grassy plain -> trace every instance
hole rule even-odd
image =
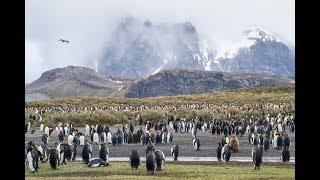
[[[40,164],[40,170],[36,173],[30,173],[27,164],[25,172],[26,179],[100,179],[172,179],[244,179],[294,179],[294,165],[272,165],[270,164],[266,165],[262,164],[261,170],[253,170],[253,165],[249,163],[242,164],[236,163],[225,164],[223,163],[218,164],[202,163],[186,163],[182,162],[166,164],[163,171],[157,171],[155,175],[147,175],[145,164],[143,161],[137,170],[132,170],[128,162],[111,162],[111,165],[106,167],[90,168],[86,167],[80,162],[71,162],[66,165],[62,165],[58,169],[54,170],[50,168],[48,163],[44,164]]]

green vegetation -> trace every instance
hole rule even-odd
[[[281,87],[279,88],[254,88],[246,89],[230,90],[214,93],[195,94],[189,95],[169,96],[165,96],[146,98],[131,98],[109,97],[108,98],[102,97],[81,97],[59,98],[47,100],[34,101],[26,103],[25,107],[62,106],[60,107],[69,106],[101,106],[105,105],[109,106],[116,105],[145,105],[149,106],[160,105],[174,105],[195,103],[198,104],[206,103],[215,104],[224,104],[235,103],[239,104],[261,102],[272,102],[276,103],[281,102],[289,102],[294,100],[294,87]]]
[[[150,121],[158,122],[167,118],[172,115],[176,118],[185,118],[190,119],[198,116],[207,119],[226,117],[229,112],[234,117],[238,119],[247,115],[258,115],[265,112],[275,117],[282,109],[274,109],[271,107],[262,111],[255,109],[249,112],[239,109],[237,105],[249,104],[280,103],[287,103],[294,102],[294,87],[284,87],[282,88],[262,88],[235,90],[231,90],[215,93],[196,94],[167,97],[158,97],[139,99],[123,98],[83,97],[77,97],[27,102],[26,120],[29,120],[33,126],[39,126],[39,122],[35,121],[28,117],[34,113],[30,108],[37,107],[96,107],[100,107],[104,106],[114,108],[119,106],[123,107],[145,105],[152,109],[134,110],[122,110],[110,109],[106,111],[101,110],[72,112],[61,112],[55,111],[47,112],[42,115],[44,123],[54,126],[59,122],[72,122],[78,126],[82,126],[86,124],[90,124],[94,125],[98,123],[114,125],[115,124],[122,124],[126,122],[132,122],[135,124],[139,123],[134,120],[137,113],[141,115],[143,122]],[[194,103],[198,105],[209,104],[212,107],[199,109],[193,108],[181,107],[177,109],[173,107]],[[294,108],[290,107],[285,111],[294,114]],[[226,111],[221,105],[230,105]]]
[[[159,171],[151,178],[162,179],[184,179],[188,178],[207,179],[261,179],[259,178],[268,179],[294,179],[294,166],[280,166],[262,165],[261,170],[253,170],[252,164],[222,164],[217,165],[203,164],[197,164],[193,163],[189,164],[181,163],[167,163],[163,171]],[[88,168],[79,162],[72,162],[65,165],[61,165],[58,169],[54,170],[49,167],[49,164],[40,164],[40,170],[36,173],[30,173],[27,164],[25,167],[25,173],[26,179],[39,179],[56,177],[60,179],[68,179],[73,178],[78,179],[81,177],[88,178],[95,177],[117,179],[150,179],[151,176],[147,174],[144,162],[141,164],[137,170],[132,170],[128,162],[112,162],[111,166],[95,168]]]

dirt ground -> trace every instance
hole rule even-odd
[[[216,147],[223,137],[223,135],[213,135],[208,131],[205,133],[201,131],[197,131],[197,136],[200,140],[200,151],[196,151],[192,145],[192,139],[191,134],[187,133],[173,133],[173,143],[161,144],[154,144],[157,151],[158,150],[162,150],[166,157],[171,157],[170,151],[171,147],[175,144],[179,145],[179,157],[216,157]],[[110,153],[109,157],[128,157],[131,150],[136,149],[139,153],[141,157],[145,157],[145,149],[142,145],[138,144],[128,144],[124,143],[124,144],[117,146],[112,146],[112,144],[107,145],[109,149]],[[230,154],[231,156],[238,157],[251,157],[251,150],[253,146],[249,144],[248,139],[248,134],[246,134],[242,137],[238,136],[240,146],[238,152]],[[28,141],[33,140],[36,144],[40,144],[42,134],[38,128],[36,128],[36,134],[32,134],[28,131],[25,135],[25,140]],[[264,157],[279,157],[282,151],[280,150],[273,149],[270,144],[270,149],[263,154]],[[294,133],[288,133],[291,143],[290,149],[290,153],[291,157],[295,157],[295,137]],[[51,135],[48,144],[50,148],[54,147],[54,143],[58,141],[58,133],[54,130]],[[98,155],[98,145],[92,145],[94,157]],[[77,156],[81,156],[82,147],[78,145],[77,150]],[[111,132],[116,131],[117,127],[122,127],[118,126],[111,126]],[[84,132],[84,127],[78,127],[77,130]],[[134,133],[139,129],[139,127],[135,127]],[[89,137],[87,138],[91,144]]]

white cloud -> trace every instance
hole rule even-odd
[[[41,56],[40,57],[39,49],[36,43],[31,43],[33,42],[26,41],[25,44],[26,49],[25,50],[25,70],[26,74],[25,79],[26,77],[25,82],[29,82],[39,77],[44,68],[44,62]]]
[[[128,14],[133,16],[142,20],[148,19],[154,24],[166,22],[173,23],[188,21],[192,22],[202,36],[209,37],[211,41],[220,46],[227,46],[239,40],[240,34],[243,30],[253,27],[261,27],[279,36],[279,38],[293,45],[295,33],[294,29],[295,23],[294,1],[290,0],[193,0],[94,0],[31,0],[26,2],[26,40],[32,44],[36,41],[37,47],[30,48],[26,43],[26,49],[37,49],[37,60],[27,60],[39,62],[41,58],[41,66],[36,65],[35,67],[26,66],[26,75],[29,81],[35,80],[47,68],[63,67],[69,65],[76,65],[94,68],[94,62],[99,56],[104,43],[106,42],[118,19]],[[61,38],[69,39],[71,45],[67,46],[56,41]]]

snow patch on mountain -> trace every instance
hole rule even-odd
[[[199,44],[200,48],[200,51],[203,58],[202,57],[203,61],[203,63],[202,61],[205,70],[208,71],[212,70],[211,69],[211,64],[212,60],[210,59],[209,58],[209,51],[208,53],[209,46],[206,40],[201,40]]]
[[[247,31],[244,32],[250,40],[251,39],[259,39],[263,41],[264,42],[268,41],[272,41],[281,42],[279,38],[276,37],[269,32],[263,29],[259,28],[254,28],[256,29],[251,29]]]
[[[240,48],[245,48],[249,50],[250,50],[249,48],[256,43],[256,40],[248,39],[242,39],[239,43],[235,43],[228,47],[221,47],[218,51],[217,55],[216,56],[216,60],[217,58],[221,58],[225,59],[228,58],[232,58],[237,55]]]
[[[158,73],[161,69],[162,71],[162,68],[166,65],[164,64],[157,69],[157,70],[152,73],[152,75]]]
[[[243,35],[244,35],[240,41],[240,42],[232,44],[231,46],[223,47],[218,48],[218,52],[216,56],[216,58],[230,59],[236,56],[241,48],[246,49],[249,53],[250,51],[250,47],[255,44],[259,40],[263,42],[269,42],[273,41],[277,42],[281,42],[280,40],[269,32],[260,28],[256,28],[245,31],[244,31]]]

